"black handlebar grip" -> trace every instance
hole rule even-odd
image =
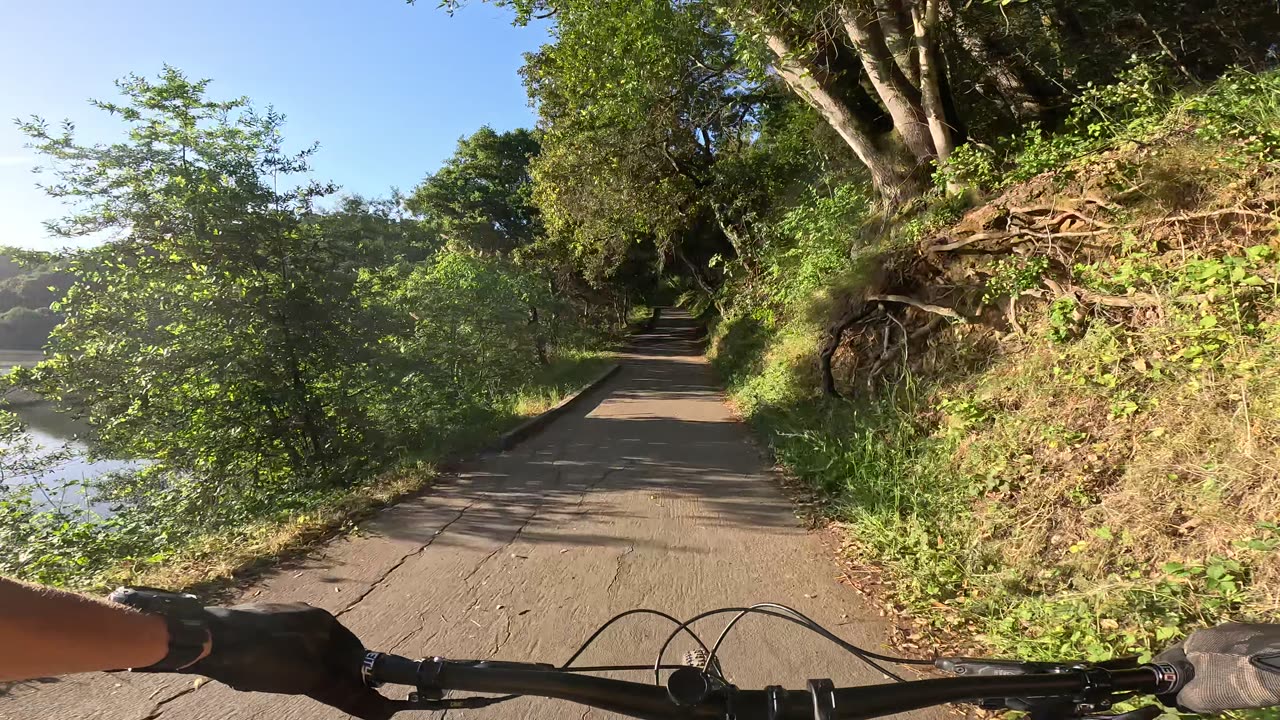
[[[1176,694],[1178,706],[1190,711],[1207,714],[1239,709],[1261,708],[1280,705],[1280,624],[1251,624],[1229,623],[1212,628],[1193,632],[1181,646],[1167,651],[1157,658],[1157,662],[1185,663],[1192,668],[1193,675]]]

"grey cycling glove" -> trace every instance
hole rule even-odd
[[[1176,700],[1179,707],[1198,713],[1218,713],[1228,710],[1266,707],[1280,705],[1280,625],[1228,623],[1212,628],[1195,631],[1183,643],[1156,657],[1157,662],[1173,662],[1184,661],[1192,667],[1194,675],[1177,694]]]

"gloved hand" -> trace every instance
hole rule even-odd
[[[285,604],[257,604],[205,608],[211,637],[210,654],[179,672],[200,674],[242,691],[305,695],[365,720],[378,720],[389,717],[398,703],[386,699],[364,684],[359,673],[364,650],[360,640],[327,611],[301,603]]]
[[[1191,665],[1195,675],[1177,692],[1177,706],[1196,713],[1218,713],[1226,710],[1268,707],[1280,705],[1280,624],[1250,624],[1228,623],[1212,628],[1195,631],[1182,643],[1159,655],[1155,661]]]

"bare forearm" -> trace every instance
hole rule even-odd
[[[163,659],[167,653],[168,631],[164,618],[141,614],[123,606],[66,592],[33,586],[0,578],[0,649],[0,681],[11,681],[89,671],[147,667]]]

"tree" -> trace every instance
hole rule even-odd
[[[543,152],[534,164],[535,200],[542,210],[551,241],[564,248],[597,284],[611,277],[615,285],[646,279],[642,276],[617,277],[618,270],[644,257],[667,261],[708,291],[718,278],[708,265],[714,256],[750,258],[750,237],[730,199],[717,192],[716,165],[723,156],[748,145],[756,108],[766,94],[733,57],[734,41],[723,22],[704,3],[672,4],[664,0],[589,2],[583,0],[556,4],[556,42],[529,56],[523,75],[539,110]]]
[[[33,309],[28,307],[19,306],[0,313],[0,348],[22,350],[39,350],[44,347],[53,329],[61,322],[61,318],[47,307]]]
[[[1134,53],[1158,56],[1187,78],[1206,79],[1232,63],[1255,62],[1265,54],[1280,26],[1274,3],[1258,0],[1231,4],[1162,0],[1088,1],[1032,0],[955,3],[950,0],[693,0],[640,2],[628,9],[611,2],[592,4],[577,0],[493,0],[516,11],[517,23],[548,16],[556,22],[555,42],[530,58],[531,89],[541,111],[552,94],[571,95],[588,86],[602,98],[601,108],[574,102],[586,117],[543,111],[544,144],[551,143],[559,122],[577,126],[594,119],[627,128],[620,108],[660,110],[662,106],[641,101],[665,85],[672,108],[693,108],[724,99],[725,88],[748,86],[733,77],[743,61],[767,65],[770,73],[823,118],[861,162],[882,199],[892,207],[926,190],[933,169],[946,162],[953,147],[971,137],[989,143],[1029,122],[1051,127],[1062,117],[1063,98],[1089,83],[1108,82]],[[676,113],[681,125],[696,126],[701,116]],[[690,159],[673,152],[674,159],[697,172]],[[709,57],[728,57],[728,65],[702,62]],[[659,111],[646,126],[671,119]],[[701,38],[686,31],[696,26],[708,31]],[[451,10],[461,3],[445,0]]]
[[[193,81],[168,66],[155,81],[132,75],[118,83],[122,101],[92,103],[126,123],[127,139],[108,145],[79,144],[69,121],[57,132],[37,117],[20,126],[49,161],[54,180],[45,191],[72,204],[70,215],[49,227],[64,237],[109,232],[113,240],[77,255],[71,265],[77,281],[56,308],[67,318],[52,336],[48,359],[36,368],[46,393],[86,408],[104,452],[156,459],[146,472],[156,478],[194,478],[210,501],[249,497],[268,485],[334,483],[373,461],[379,438],[358,398],[370,375],[360,370],[376,362],[380,325],[363,302],[361,268],[374,263],[383,246],[360,237],[327,234],[313,203],[333,186],[289,179],[307,170],[313,147],[294,154],[285,150],[281,130],[284,118],[273,111],[258,112],[244,98],[220,102],[207,97],[208,81]]]
[[[531,201],[532,191],[529,164],[540,152],[539,142],[530,130],[520,129],[499,133],[486,125],[473,134],[460,140],[453,156],[446,161],[441,169],[424,180],[407,200],[407,207],[437,227],[445,238],[478,251],[509,253],[533,243],[542,231],[538,210]]]
[[[369,199],[356,195],[348,195],[341,198],[333,210],[308,217],[308,222],[318,224],[320,233],[328,237],[337,238],[346,243],[364,244],[367,258],[380,262],[419,262],[425,260],[440,250],[445,243],[437,224],[412,217],[407,211],[409,200],[393,189],[391,197],[384,199]]]
[[[833,3],[791,2],[762,2],[758,0],[717,0],[744,40],[766,51],[775,70],[790,88],[824,117],[866,167],[880,196],[893,206],[922,191],[930,164],[944,161],[956,143],[958,123],[947,115],[947,70],[939,35],[940,0],[849,0]]]

